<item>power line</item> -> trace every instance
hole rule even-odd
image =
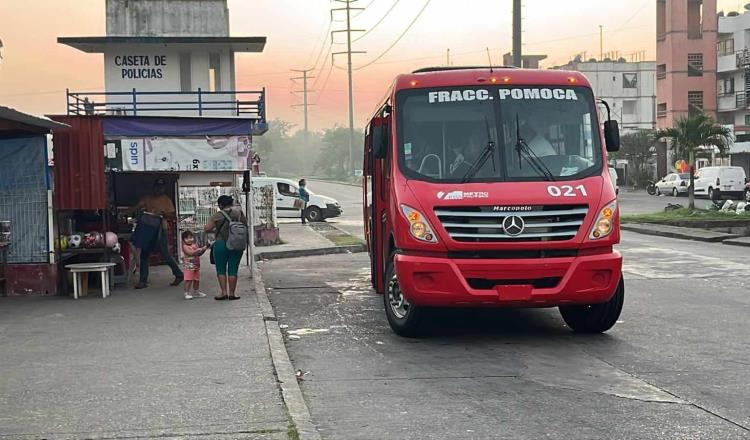
[[[637,10],[626,20],[622,23],[620,27],[616,28],[615,31],[620,30],[626,26],[629,23],[638,15],[648,6],[653,3],[651,0],[645,0],[642,6]]]
[[[330,66],[327,74],[322,86],[321,87],[317,98],[315,102],[317,104],[322,96],[323,92],[325,91],[332,73],[334,65],[333,59],[331,59],[331,66]]]
[[[363,38],[371,32],[385,20],[385,19],[395,7],[399,2],[401,0],[395,0],[393,4],[391,6],[381,18],[371,27],[367,31],[357,38],[353,40],[353,42],[357,42]]]
[[[329,59],[332,59],[332,56],[330,57],[327,55],[331,55],[332,46],[333,42],[331,40],[331,44],[329,46],[326,57],[323,63],[320,67],[316,74],[316,78],[312,86],[313,90],[317,87],[318,83],[320,80],[322,72],[325,70],[327,64]]]
[[[347,47],[346,51],[338,52],[332,52],[332,57],[338,54],[347,54],[347,60],[349,99],[349,152],[348,169],[354,170],[353,154],[354,138],[354,117],[352,61],[352,55],[356,53],[364,53],[363,51],[352,51],[352,32],[363,32],[363,30],[352,29],[351,16],[352,11],[361,10],[363,8],[352,8],[351,4],[358,0],[334,0],[341,3],[345,3],[345,8],[331,9],[331,16],[338,11],[346,11],[346,29],[342,30],[332,31],[332,41],[333,39],[333,34],[339,32],[346,32],[347,40]],[[336,64],[332,58],[332,67]]]
[[[355,18],[359,16],[367,10],[376,0],[371,0],[366,4],[368,5],[363,6],[359,12],[355,13],[352,17],[353,18]]]
[[[406,34],[410,29],[416,22],[427,8],[431,1],[432,0],[427,0],[422,8],[411,22],[401,34],[387,49],[374,59],[368,63],[355,69],[356,70],[360,70],[365,68],[375,63],[389,52]]]
[[[330,32],[332,28],[333,22],[332,17],[328,25],[322,42],[321,43],[320,51],[319,51],[314,63],[312,69],[316,69],[325,48],[329,37],[331,37],[331,43],[329,46],[329,50],[333,43],[332,38],[329,32]]]

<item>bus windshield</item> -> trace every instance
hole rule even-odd
[[[498,86],[479,88],[455,87],[451,88],[406,90],[398,93],[396,109],[399,166],[405,175],[413,179],[442,182],[572,180],[590,176],[601,170],[603,162],[597,123],[597,110],[591,91],[585,87],[531,86]]]

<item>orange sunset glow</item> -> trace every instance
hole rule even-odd
[[[372,30],[354,43],[353,49],[368,52],[354,56],[355,125],[360,126],[382,96],[395,75],[425,66],[446,64],[449,48],[452,64],[487,64],[489,47],[493,64],[501,64],[503,54],[511,50],[511,2],[492,0],[451,1],[453,0],[426,0],[360,0],[357,4],[365,10],[354,14],[353,28]],[[229,0],[232,36],[267,36],[268,42],[262,54],[241,54],[237,56],[237,89],[249,89],[265,86],[268,91],[268,118],[283,118],[299,126],[302,120],[301,110],[293,105],[301,103],[301,84],[292,83],[290,69],[313,68],[310,120],[311,127],[317,129],[347,123],[346,56],[335,56],[335,65],[331,67],[329,30],[344,29],[343,16],[335,15],[331,24],[329,9],[341,6],[330,0]],[[65,108],[65,90],[104,90],[102,55],[83,53],[55,42],[58,36],[97,36],[105,34],[104,0],[0,0],[0,38],[4,44],[0,66],[0,104],[37,114],[62,113]],[[633,53],[644,51],[647,60],[655,58],[655,8],[653,0],[559,2],[546,0],[526,0],[524,4],[524,54],[548,54],[543,67],[563,64],[579,53],[586,53],[586,58],[599,57],[599,24],[604,28],[604,52],[615,51],[628,60]],[[344,34],[338,34],[332,46],[333,52],[345,50]],[[719,1],[719,10],[737,10],[737,1]],[[394,47],[383,55],[424,7],[424,11]]]

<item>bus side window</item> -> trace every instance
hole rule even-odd
[[[383,134],[385,138],[386,154],[384,162],[385,164],[385,170],[384,177],[389,180],[391,172],[391,160],[392,156],[391,145],[391,116],[387,116],[383,118]]]
[[[372,176],[372,162],[373,158],[372,145],[372,135],[371,124],[369,123],[365,129],[365,137],[364,141],[365,145],[365,155],[363,167],[363,176]]]

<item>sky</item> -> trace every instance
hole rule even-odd
[[[362,127],[381,99],[395,76],[422,67],[446,64],[449,48],[453,65],[488,64],[487,48],[494,64],[502,63],[502,54],[511,51],[512,0],[358,0],[355,5],[366,9],[354,14],[352,27],[370,31],[352,45],[354,50],[367,52],[353,56],[355,126]],[[344,15],[336,14],[332,23],[330,9],[342,6],[334,0],[229,0],[231,36],[266,36],[268,40],[263,54],[237,54],[237,89],[248,90],[266,86],[268,119],[280,118],[302,127],[301,94],[292,93],[302,87],[289,79],[295,75],[290,69],[313,68],[311,85],[309,117],[311,129],[324,129],[336,124],[348,125],[348,88],[345,56],[336,56],[333,68],[330,61],[328,31],[345,28]],[[56,43],[57,36],[101,36],[105,34],[105,0],[0,0],[0,38],[5,46],[0,51],[0,104],[36,114],[59,114],[65,111],[65,90],[80,91],[104,90],[102,54],[87,54]],[[543,67],[563,64],[581,52],[588,58],[599,55],[599,25],[603,26],[603,52],[617,51],[625,59],[642,52],[647,60],[655,59],[655,0],[581,0],[574,2],[551,0],[523,0],[524,54],[548,54]],[[744,1],[719,0],[719,10],[740,10]],[[343,33],[334,39],[333,52],[345,50]]]

